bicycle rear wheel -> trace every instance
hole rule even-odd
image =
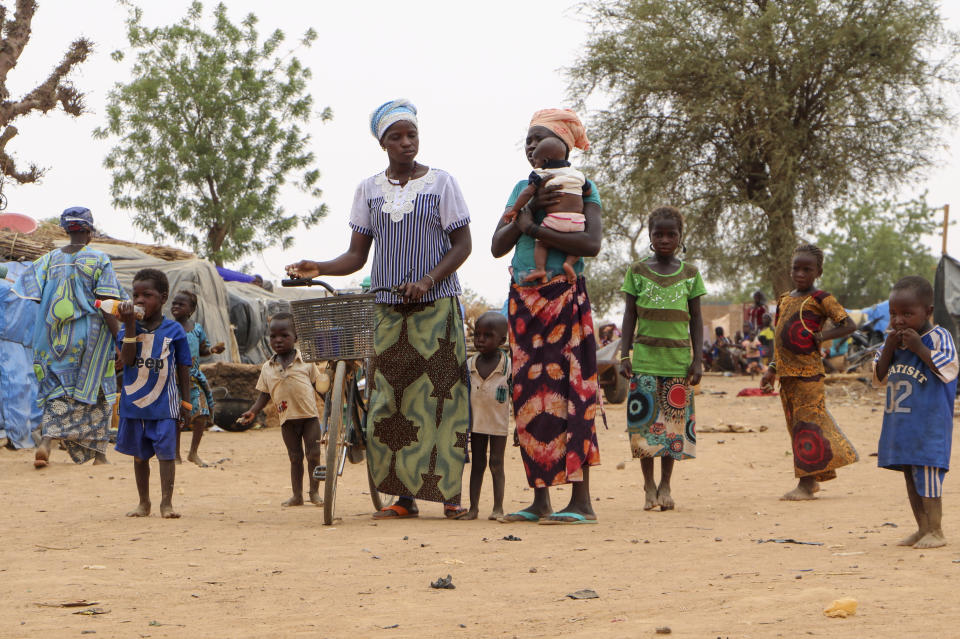
[[[327,423],[326,462],[326,473],[324,489],[324,514],[323,521],[324,525],[332,525],[334,517],[337,482],[341,467],[341,456],[346,455],[346,448],[344,440],[343,413],[345,397],[344,391],[346,375],[346,365],[345,361],[339,361],[336,366],[334,380],[330,395],[330,411]]]

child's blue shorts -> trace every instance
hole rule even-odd
[[[942,484],[946,473],[946,469],[928,466],[910,466],[915,489],[921,497],[930,498],[942,498]]]
[[[152,420],[146,420],[120,417],[115,450],[121,453],[133,456],[138,459],[145,460],[154,456],[163,461],[173,461],[176,457],[176,437],[178,426],[177,421],[172,419]]]

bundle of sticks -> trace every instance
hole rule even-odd
[[[36,237],[32,234],[28,235],[0,228],[0,260],[34,261],[54,248],[53,242],[46,238]]]

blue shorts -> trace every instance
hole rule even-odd
[[[163,461],[173,461],[176,457],[176,438],[178,427],[177,421],[172,419],[152,420],[146,420],[120,417],[115,449],[121,453],[133,456],[138,459],[145,460],[154,456]]]
[[[912,476],[915,489],[920,496],[926,498],[938,498],[942,497],[942,484],[947,470],[942,468],[927,466],[910,466]]]

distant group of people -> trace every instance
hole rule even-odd
[[[505,522],[575,525],[597,523],[590,490],[590,469],[600,462],[595,421],[601,410],[596,361],[597,344],[582,258],[596,255],[602,242],[601,203],[596,184],[570,168],[569,151],[589,145],[582,123],[570,109],[546,109],[532,115],[523,151],[536,170],[514,186],[492,237],[491,253],[498,258],[512,251],[507,317],[492,312],[479,317],[473,337],[477,355],[467,357],[457,269],[471,253],[470,215],[455,178],[443,170],[418,163],[419,133],[416,107],[404,99],[382,104],[371,116],[370,131],[387,155],[388,168],[359,183],[350,217],[351,238],[346,252],[328,261],[303,260],[286,267],[291,276],[347,275],[363,268],[373,248],[372,288],[376,293],[373,364],[366,427],[367,459],[374,486],[398,501],[372,514],[378,520],[418,517],[418,502],[438,502],[449,519],[476,519],[486,467],[492,472],[494,502],[490,518]],[[72,242],[37,261],[19,281],[20,293],[44,305],[34,344],[44,412],[43,436],[36,463],[46,464],[51,439],[63,440],[75,461],[102,460],[111,405],[117,396],[114,362],[118,350],[123,369],[117,451],[133,456],[140,503],[129,515],[149,515],[149,458],[156,455],[160,463],[162,516],[177,517],[172,501],[178,431],[188,420],[197,423],[205,393],[195,358],[212,349],[190,317],[197,300],[181,292],[173,301],[173,321],[161,314],[170,291],[164,274],[147,269],[135,275],[132,299],[120,304],[118,318],[94,311],[96,299],[126,299],[106,256],[87,247],[93,228],[89,210],[68,208],[61,220]],[[645,510],[675,508],[671,485],[675,462],[696,458],[695,390],[703,374],[705,352],[701,298],[707,291],[697,266],[683,259],[685,220],[679,209],[662,205],[646,220],[652,255],[628,268],[621,287],[626,301],[620,334],[620,373],[629,380],[627,427],[632,455],[641,460]],[[920,277],[897,281],[891,294],[891,330],[876,362],[876,380],[887,388],[878,464],[902,472],[919,530],[901,543],[923,549],[943,545],[941,487],[947,470],[958,364],[951,334],[930,324],[932,288]],[[763,387],[778,381],[798,485],[782,497],[788,500],[814,500],[820,484],[860,457],[826,408],[821,343],[848,336],[855,326],[835,298],[815,286],[823,271],[823,251],[804,243],[791,255],[792,290],[778,297],[775,317],[768,315],[764,298],[756,297],[741,344],[748,367],[764,368]],[[314,470],[319,464],[317,398],[330,381],[298,352],[296,327],[288,313],[272,317],[268,334],[274,354],[262,367],[256,401],[242,419],[248,421],[271,399],[277,407],[291,464],[291,495],[284,506],[303,505],[303,471],[310,471],[309,502],[321,503]],[[532,503],[514,512],[504,512],[504,461],[511,408],[527,483],[534,489]],[[551,502],[550,487],[571,483],[570,502],[555,510]],[[469,446],[473,454],[468,508],[463,506],[462,476]],[[196,433],[188,458],[198,463]],[[605,329],[601,339],[613,340],[615,331]],[[659,481],[655,473],[654,459],[661,459]]]

